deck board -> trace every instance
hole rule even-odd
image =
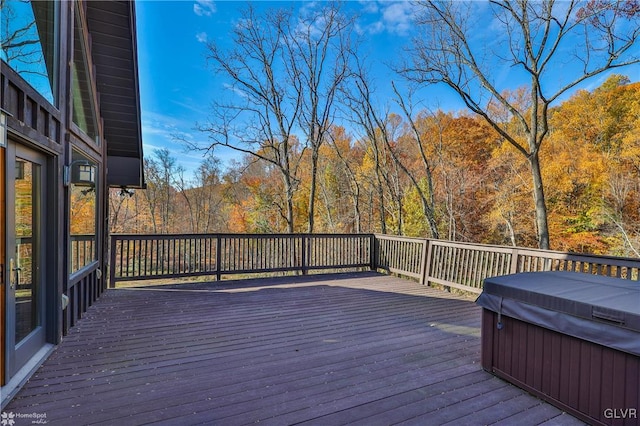
[[[116,424],[120,426],[153,423],[171,425],[208,424],[234,425],[259,423],[268,425],[303,424],[333,425],[344,424],[380,425],[400,423],[413,424],[509,424],[511,419],[521,425],[569,421],[580,422],[517,388],[483,371],[480,366],[480,309],[467,297],[439,291],[403,279],[372,273],[357,273],[299,277],[288,277],[110,290],[94,305],[4,411],[20,413],[45,413],[48,424]]]

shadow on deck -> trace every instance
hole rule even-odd
[[[572,417],[480,369],[480,309],[470,299],[425,287],[410,281],[373,273],[348,274],[260,279],[108,291],[89,311],[4,411],[45,415],[48,424],[82,425],[93,424],[132,425],[154,423],[172,425],[205,424],[237,425],[255,423],[280,425],[302,423],[325,425],[344,424],[383,425],[400,423],[415,424],[583,424]],[[17,419],[16,425],[31,424],[32,419]]]

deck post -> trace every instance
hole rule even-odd
[[[519,252],[518,248],[514,248],[512,251],[511,259],[510,272],[512,274],[514,274],[518,272],[518,262]]]
[[[110,239],[109,270],[109,288],[115,288],[115,274],[116,244],[116,235],[110,235]]]
[[[222,238],[219,234],[216,239],[216,280],[219,281],[221,280],[221,274],[222,252]]]
[[[377,239],[375,234],[371,234],[370,239],[370,260],[371,270],[376,271],[378,267],[378,263],[377,262],[378,258],[377,247]]]
[[[428,285],[428,280],[430,272],[430,268],[432,252],[432,247],[430,239],[425,239],[425,243],[423,244],[421,264],[420,275],[420,284]]]
[[[308,244],[310,240],[306,234],[302,234],[301,236],[302,240],[302,274],[307,276],[308,272],[308,267],[309,263],[308,259],[309,255],[307,244]]]

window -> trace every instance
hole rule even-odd
[[[97,250],[96,239],[98,206],[96,193],[97,185],[98,166],[79,152],[73,150],[72,162],[69,168],[70,208],[70,273],[76,272],[97,259]]]
[[[72,78],[73,122],[87,135],[97,143],[99,143],[96,115],[94,107],[94,97],[89,70],[83,26],[83,22],[79,10],[77,1],[75,8],[74,39]]]
[[[21,0],[2,0],[0,4],[0,40],[1,46],[0,57],[46,99],[55,105],[57,96],[58,56],[57,52],[58,46],[57,30],[58,24],[58,2],[52,2]]]

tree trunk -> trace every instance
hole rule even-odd
[[[517,247],[515,233],[512,222],[510,213],[508,218],[504,218],[507,228],[509,234],[509,238],[511,242],[512,247]]]
[[[376,158],[376,174],[377,192],[379,203],[380,218],[381,234],[387,234],[386,223],[386,215],[384,197],[384,190],[380,174],[381,174],[378,155]],[[377,150],[377,147],[373,148]]]
[[[360,207],[359,206],[359,188],[358,188],[356,193],[352,195],[354,213],[355,217],[356,233],[360,233],[362,232]]]
[[[528,157],[529,162],[532,174],[533,184],[533,192],[535,207],[535,213],[538,237],[538,244],[540,249],[549,250],[550,248],[549,231],[548,226],[546,202],[544,192],[541,172],[539,160],[538,151],[536,151]]]
[[[308,232],[309,234],[313,233],[314,229],[315,200],[316,196],[317,176],[318,153],[315,147],[312,154],[311,176],[310,189],[308,211]]]
[[[287,206],[287,223],[288,233],[293,234],[294,232],[294,216],[293,201],[294,189],[291,181],[291,177],[287,174],[283,174],[284,181],[285,185],[286,201]]]

